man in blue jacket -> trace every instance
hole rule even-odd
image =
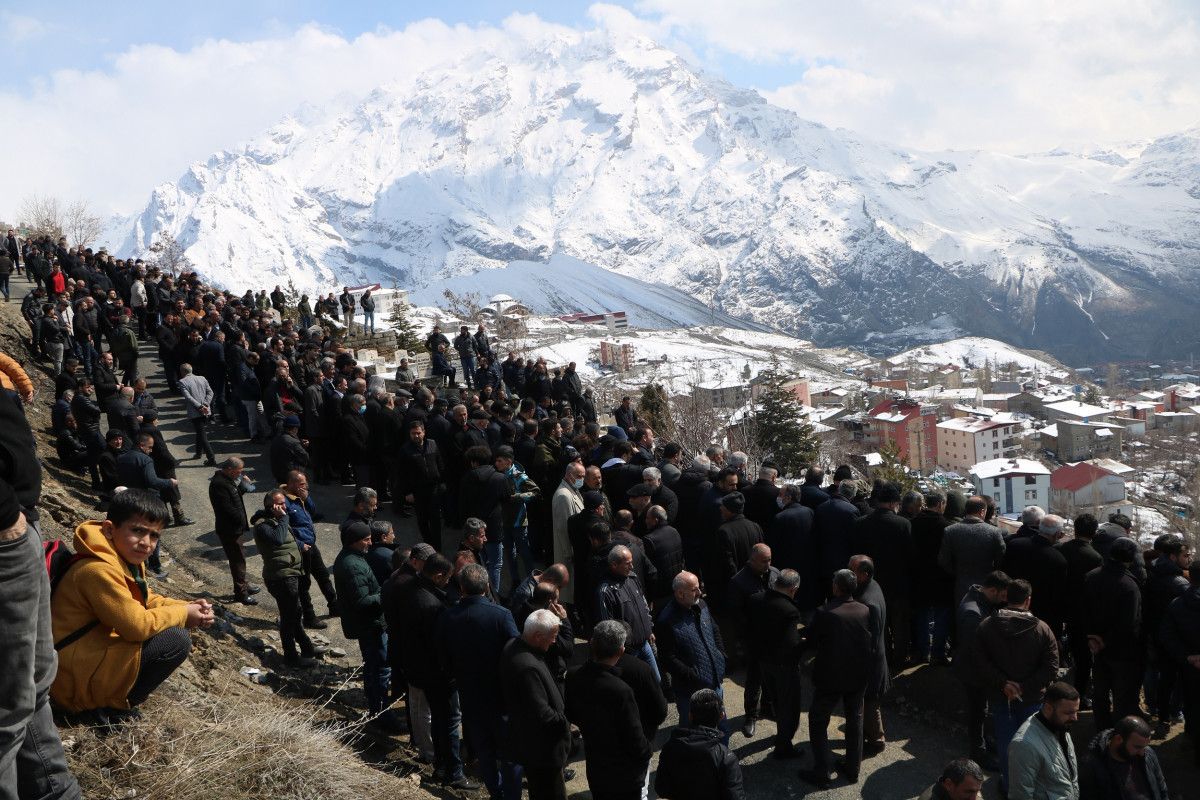
[[[285,491],[289,524],[300,548],[304,567],[304,576],[300,582],[301,603],[304,610],[304,624],[306,628],[322,629],[327,627],[326,623],[317,619],[310,595],[311,581],[315,579],[329,606],[329,616],[338,616],[337,595],[329,573],[317,544],[315,529],[315,522],[324,518],[316,509],[310,496],[307,476],[299,470],[294,470],[288,474],[288,482],[281,488]]]
[[[486,568],[478,564],[467,564],[457,576],[462,596],[458,603],[439,616],[435,633],[436,649],[456,682],[463,718],[463,727],[472,751],[477,757],[481,776],[492,798],[519,800],[521,793],[521,771],[518,765],[507,760],[501,754],[507,738],[507,722],[499,673],[496,668],[505,645],[519,635],[511,611],[488,600],[489,579]]]

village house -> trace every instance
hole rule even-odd
[[[1041,444],[1043,448],[1053,453],[1060,462],[1075,462],[1099,457],[1120,458],[1123,441],[1124,429],[1119,425],[1105,423],[1085,422],[1062,420],[1041,430],[1040,434]]]
[[[975,464],[989,459],[1010,457],[1020,449],[1019,440],[1013,435],[1021,426],[1011,419],[996,421],[975,417],[956,417],[939,422],[936,427],[937,439],[937,463],[944,469],[964,474]]]
[[[1126,485],[1124,477],[1089,462],[1082,462],[1060,467],[1050,474],[1050,511],[1067,516],[1072,516],[1085,512],[1095,513],[1109,504],[1125,502],[1126,496]]]
[[[1049,502],[1050,470],[1040,462],[1028,459],[1014,458],[1009,459],[997,458],[974,465],[969,470],[977,494],[992,497],[996,503],[999,514],[1013,514],[1021,512],[1026,506],[1035,505],[1046,508]]]
[[[898,448],[899,460],[913,470],[920,470],[926,474],[933,472],[937,464],[937,406],[924,404],[910,399],[893,397],[880,402],[870,410],[867,420],[868,440],[875,446],[880,447],[893,442]]]

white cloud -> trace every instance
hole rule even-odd
[[[753,62],[796,67],[798,81],[763,93],[808,118],[921,148],[987,148],[1019,152],[1081,142],[1108,142],[1150,137],[1200,123],[1200,93],[1194,79],[1200,72],[1200,10],[1191,0],[987,0],[951,3],[938,0],[845,0],[839,3],[799,3],[792,0],[747,0],[738,4],[715,0],[639,0],[637,10],[693,40]]]
[[[247,42],[208,40],[185,52],[158,45],[137,45],[116,56],[107,69],[88,71],[63,70],[53,73],[27,93],[0,89],[0,103],[8,120],[20,120],[20,124],[0,125],[0,152],[21,155],[6,160],[0,206],[0,219],[12,218],[24,197],[37,192],[90,199],[99,211],[128,213],[141,207],[156,184],[177,178],[191,163],[253,137],[305,103],[320,106],[348,95],[361,96],[378,86],[408,76],[481,47],[500,53],[535,31],[565,30],[531,17],[517,15],[497,27],[449,26],[435,19],[416,22],[399,31],[381,30],[348,39],[312,24],[276,37]]]
[[[0,31],[3,31],[3,39],[8,46],[38,39],[47,32],[47,26],[39,19],[25,15],[17,14],[4,9],[0,14]]]

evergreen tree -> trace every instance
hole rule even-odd
[[[882,464],[872,469],[872,479],[888,482],[898,483],[903,491],[916,490],[916,480],[908,471],[900,459],[900,452],[898,444],[893,441],[888,441],[880,448],[879,453],[882,459]]]
[[[1097,405],[1101,402],[1101,399],[1098,388],[1094,385],[1089,385],[1085,394],[1084,394],[1082,402],[1086,404]]]
[[[411,352],[423,352],[426,348],[423,340],[417,333],[410,318],[411,305],[397,296],[386,322],[395,332],[397,339],[397,348]],[[391,288],[398,290],[398,285],[394,281]]]
[[[653,383],[645,386],[641,392],[638,403],[638,411],[641,416],[657,434],[671,438],[674,434],[674,426],[667,395],[661,384]]]
[[[764,384],[753,414],[754,438],[766,457],[777,462],[781,475],[799,475],[802,470],[813,463],[818,457],[819,447],[811,424],[802,418],[800,404],[793,392],[783,386],[788,377],[775,364],[763,374]]]

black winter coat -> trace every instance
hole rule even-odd
[[[1166,655],[1179,666],[1192,681],[1200,681],[1200,671],[1190,665],[1187,660],[1188,656],[1200,654],[1200,585],[1192,585],[1186,593],[1169,604],[1165,615],[1158,632],[1159,641]]]
[[[356,410],[342,415],[339,428],[341,439],[341,452],[349,463],[353,465],[367,463],[369,459],[368,444],[369,433],[366,424],[361,415]]]
[[[508,757],[525,767],[559,769],[568,761],[571,737],[563,697],[541,654],[533,649],[520,637],[507,643],[502,652],[499,668],[505,704],[509,712],[509,737],[505,743]]]
[[[405,675],[410,683],[426,690],[443,690],[449,687],[449,677],[440,663],[436,647],[436,631],[438,619],[447,607],[446,593],[423,575],[418,575],[415,579],[404,584],[400,591],[394,616],[399,620],[400,655]]]
[[[799,627],[801,619],[799,610],[788,596],[774,589],[768,589],[761,594],[751,596],[747,605],[748,634],[747,638],[748,650],[761,662],[772,665],[793,667],[799,663],[801,638]]]
[[[278,485],[286,482],[288,472],[294,469],[302,469],[308,466],[310,462],[308,453],[298,438],[290,434],[283,433],[273,439],[269,449],[269,458],[273,477]]]
[[[1029,580],[1033,589],[1031,610],[1034,615],[1045,622],[1057,636],[1062,637],[1064,623],[1069,615],[1069,598],[1066,594],[1068,571],[1068,563],[1064,554],[1041,534],[1027,537],[1011,537],[1007,542],[1002,568],[1012,578]]]
[[[672,581],[684,568],[684,555],[681,536],[675,528],[667,524],[658,527],[646,534],[642,540],[646,555],[657,571],[657,582],[648,589],[652,597],[661,597],[670,594]]]
[[[397,483],[401,496],[410,494],[424,496],[430,495],[442,484],[444,469],[437,443],[426,437],[420,449],[410,440],[405,442],[399,450],[397,458]]]
[[[810,610],[817,608],[823,601],[831,583],[821,574],[820,549],[814,525],[814,512],[808,507],[799,503],[792,503],[776,515],[765,533],[765,540],[772,552],[772,564],[780,569],[793,569],[801,574],[801,584],[795,600],[801,609]]]
[[[654,788],[658,797],[667,800],[744,800],[743,779],[738,759],[724,743],[724,733],[719,729],[702,726],[682,727],[687,722],[681,722],[662,749],[656,774]]]
[[[615,666],[616,673],[632,690],[637,704],[643,733],[648,742],[653,742],[659,727],[666,718],[668,706],[659,682],[648,664],[630,653],[624,653]]]
[[[580,728],[585,742],[587,781],[593,793],[639,791],[651,757],[651,747],[643,732],[641,717],[633,690],[622,680],[615,668],[590,661],[568,675],[566,685],[566,705],[568,718]]]
[[[708,584],[710,589],[723,598],[729,582],[733,577],[749,559],[753,545],[763,542],[763,533],[759,525],[739,514],[719,526],[717,540],[721,550],[721,573],[716,576],[716,582]]]
[[[460,513],[463,518],[474,517],[481,519],[486,523],[490,538],[503,536],[503,505],[513,494],[512,483],[504,474],[499,472],[489,463],[470,470],[463,475],[460,483],[458,496]]]
[[[1114,731],[1109,729],[1097,733],[1092,739],[1079,767],[1079,779],[1080,797],[1089,800],[1122,800],[1126,796],[1112,768],[1116,763],[1108,755],[1107,750]],[[1170,800],[1168,789],[1157,755],[1152,748],[1146,747],[1143,757],[1134,759],[1131,767],[1142,771],[1150,790],[1151,800]]]
[[[871,611],[866,605],[850,598],[836,598],[816,611],[805,637],[806,646],[816,650],[813,681],[819,692],[849,693],[863,690],[871,678],[871,665],[878,657],[874,641],[874,623]]]
[[[243,498],[245,492],[243,482],[231,480],[223,471],[217,470],[210,480],[209,491],[209,498],[214,512],[216,532],[220,535],[235,535],[246,530],[249,526]]]
[[[949,608],[955,606],[954,589],[954,576],[947,572],[938,565],[938,558],[945,529],[948,525],[946,518],[941,514],[925,509],[910,521],[911,525],[915,558],[913,579],[912,602],[915,607],[929,606]]]
[[[890,602],[899,605],[908,603],[911,595],[912,576],[915,558],[910,521],[887,509],[877,508],[872,514],[856,522],[851,532],[850,543],[855,554],[865,554],[872,558],[875,566],[874,578]]]
[[[1068,610],[1068,625],[1073,628],[1082,626],[1085,614],[1084,597],[1084,584],[1087,574],[1103,565],[1103,558],[1092,546],[1090,540],[1075,538],[1062,543],[1057,546],[1067,560],[1067,574],[1065,590],[1069,599]]]
[[[1126,565],[1108,558],[1101,567],[1090,572],[1085,581],[1086,634],[1100,636],[1105,646],[1098,656],[1114,661],[1136,661],[1141,655],[1142,606],[1140,588]]]
[[[744,493],[746,502],[744,510],[745,517],[759,524],[766,532],[772,520],[780,511],[777,501],[779,494],[779,487],[769,480],[763,479],[757,479]]]
[[[1161,556],[1150,566],[1148,578],[1143,592],[1144,612],[1144,629],[1149,637],[1157,643],[1157,636],[1168,607],[1173,600],[1187,592],[1189,585],[1180,566],[1165,556]]]
[[[850,557],[855,554],[851,547],[851,532],[859,516],[859,510],[853,503],[839,496],[831,499],[817,509],[814,520],[821,556],[821,573],[824,581],[827,585],[837,570],[847,568]]]

